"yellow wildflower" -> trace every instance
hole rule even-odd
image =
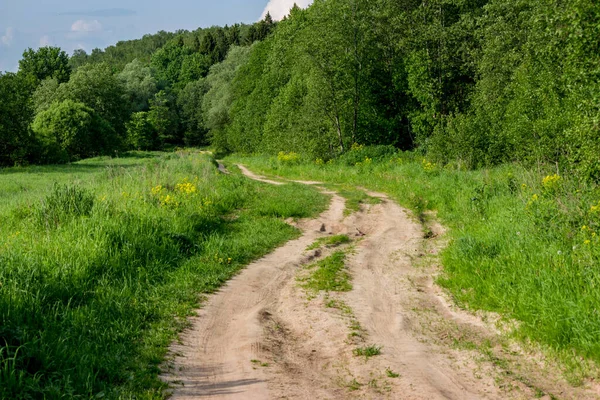
[[[197,187],[191,183],[186,181],[183,182],[176,185],[176,191],[177,191],[184,194],[192,194],[196,192],[197,192]]]
[[[351,147],[351,151],[355,151],[362,150],[364,147],[364,145],[360,145],[357,143],[353,143]]]
[[[291,152],[287,153],[282,151],[283,152],[279,152],[277,158],[279,162],[286,164],[294,164],[300,161],[300,157],[297,153],[293,152]]]
[[[171,196],[172,195],[168,195],[161,199],[161,203],[163,206],[167,206],[175,208],[179,206],[180,204],[175,197]]]
[[[422,165],[423,169],[427,172],[431,172],[435,170],[436,166],[436,164],[429,161],[425,159],[422,160]]]
[[[543,187],[547,190],[552,190],[558,187],[561,177],[557,174],[553,174],[555,175],[549,175],[545,177],[542,181],[542,183]]]
[[[154,186],[151,190],[152,195],[156,196],[162,192],[163,188],[161,185]]]

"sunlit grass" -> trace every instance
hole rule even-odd
[[[174,153],[136,153],[120,159],[94,159],[71,165],[9,169],[0,171],[0,193],[11,200],[0,203],[0,398],[163,398],[164,384],[156,378],[167,347],[186,324],[186,318],[198,304],[199,294],[212,292],[248,263],[300,233],[282,220],[288,217],[310,217],[322,211],[328,203],[327,197],[307,186],[269,187],[240,176],[219,174],[208,156],[190,152]]]

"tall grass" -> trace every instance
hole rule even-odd
[[[11,191],[10,200],[0,204],[0,398],[163,398],[164,385],[156,378],[167,348],[199,301],[199,294],[212,292],[249,262],[298,234],[297,230],[284,223],[281,217],[305,217],[313,215],[325,208],[326,198],[313,189],[297,185],[279,189],[250,181],[238,175],[220,176],[209,157],[191,152],[153,154],[116,160],[98,159],[63,167],[41,167],[0,171],[0,192]]]
[[[422,219],[427,219],[427,211],[434,210],[450,230],[450,244],[442,255],[444,273],[438,282],[449,289],[457,301],[472,308],[494,311],[520,322],[517,335],[540,342],[575,361],[581,356],[600,362],[600,190],[594,185],[556,174],[555,166],[529,171],[517,165],[505,165],[497,168],[465,172],[455,165],[442,168],[413,154],[399,154],[376,161],[367,161],[350,166],[342,160],[326,163],[309,161],[296,165],[287,165],[266,157],[236,157],[231,159],[243,162],[259,172],[295,178],[364,186],[370,189],[388,193],[401,204],[410,208]]]

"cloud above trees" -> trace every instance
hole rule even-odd
[[[269,12],[274,20],[280,20],[289,13],[290,9],[296,4],[300,7],[304,8],[308,6],[312,3],[312,0],[269,0],[269,2],[265,8],[261,16],[261,20]]]
[[[72,24],[71,30],[72,32],[85,33],[101,31],[102,29],[102,24],[97,20],[78,20]]]
[[[14,28],[10,27],[9,26],[6,30],[4,35],[0,37],[0,44],[6,46],[10,46],[12,43],[14,39]]]

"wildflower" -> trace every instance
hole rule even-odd
[[[592,205],[590,209],[591,214],[592,213],[596,213],[600,211],[600,200],[597,205]]]
[[[431,172],[435,170],[436,166],[436,164],[428,161],[429,160],[423,159],[422,161],[422,165],[423,169],[427,172]]]
[[[583,226],[582,226],[581,230],[582,228],[582,232],[583,231],[587,230],[589,228],[585,225]]]
[[[562,255],[562,251],[559,250],[557,253],[558,255]]]
[[[351,147],[351,151],[358,151],[363,149],[364,147],[364,145],[360,145],[357,143],[353,143]]]
[[[589,240],[585,240],[584,243],[584,245],[588,245],[592,242]]]
[[[539,197],[537,194],[535,194],[533,195],[531,200],[535,202],[536,201],[540,198]]]
[[[527,186],[524,182],[521,186],[522,191],[523,190],[526,190],[527,188]]]
[[[167,206],[175,208],[177,208],[180,204],[173,196],[169,195],[168,195],[163,198],[162,197],[161,203],[163,206]]]
[[[561,177],[557,174],[553,174],[555,175],[549,175],[545,177],[542,181],[542,184],[545,190],[553,190],[557,188],[561,179]]]
[[[324,161],[320,158],[318,158],[315,160],[315,164],[318,165],[324,165]]]
[[[192,194],[196,192],[197,192],[197,188],[195,185],[191,183],[186,180],[185,180],[181,183],[177,184],[175,189],[179,192],[185,194]]]
[[[152,195],[156,196],[162,192],[163,188],[161,185],[154,186],[151,190]]]
[[[283,152],[279,152],[277,157],[278,161],[284,164],[294,164],[299,162],[300,161],[300,157],[297,153],[293,152],[291,152],[287,153],[282,151]]]

